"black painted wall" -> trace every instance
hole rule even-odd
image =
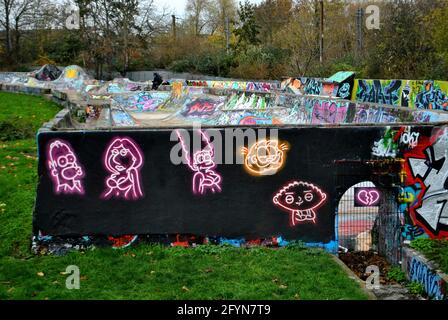
[[[45,132],[38,135],[39,156],[37,196],[34,215],[34,232],[58,236],[148,234],[190,234],[231,237],[261,238],[280,235],[289,240],[298,239],[308,242],[329,242],[335,239],[335,209],[343,192],[355,183],[366,180],[375,180],[370,168],[362,164],[371,158],[373,142],[382,138],[385,127],[347,127],[343,128],[280,128],[278,132],[279,140],[289,143],[285,165],[276,175],[256,177],[248,174],[241,164],[219,164],[215,170],[222,176],[222,192],[210,193],[201,196],[192,194],[192,181],[193,173],[185,164],[173,165],[170,160],[171,148],[178,143],[170,140],[171,130],[163,130],[91,132]],[[141,171],[143,198],[130,201],[115,199],[104,200],[100,197],[105,189],[105,180],[108,174],[103,165],[103,154],[113,137],[130,137],[139,145],[144,154],[145,161]],[[55,139],[62,139],[70,143],[85,171],[83,182],[85,195],[71,195],[55,194],[47,165],[47,145]],[[314,184],[327,194],[326,202],[318,210],[316,223],[306,222],[290,227],[290,214],[273,204],[273,196],[290,181],[301,181]],[[340,160],[353,160],[356,165],[345,164],[341,170]],[[353,178],[340,179],[339,174],[349,175],[353,174]],[[422,127],[422,131],[432,132],[430,127]]]

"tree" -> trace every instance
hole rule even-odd
[[[5,29],[5,47],[6,61],[10,63],[16,63],[20,61],[20,44],[23,28],[26,26],[30,26],[34,20],[34,19],[38,10],[43,7],[42,1],[36,0],[2,0],[0,3],[0,25]]]
[[[155,13],[153,0],[76,0],[79,9],[82,40],[85,48],[83,55],[84,65],[94,65],[97,78],[102,78],[104,66],[110,71],[118,71],[123,77],[129,70],[132,61],[131,57],[137,55],[137,51],[147,49],[150,41],[156,32],[166,29],[166,25],[162,18],[166,16],[164,11],[161,15]]]
[[[428,28],[421,28],[424,24],[424,18],[427,13],[427,1],[414,0],[412,2],[400,0],[393,0],[395,1],[385,3],[381,9],[382,15],[382,21],[387,21],[387,23],[382,24],[380,30],[369,33],[367,38],[369,51],[367,58],[367,63],[369,70],[369,74],[374,77],[413,79],[420,78],[425,78],[427,74],[436,64],[434,60],[435,56],[435,51],[428,35]]]
[[[257,22],[260,27],[260,37],[263,43],[272,44],[273,39],[273,35],[278,31],[284,28],[289,22],[292,16],[293,0],[266,0],[255,7],[255,17]]]
[[[237,49],[240,48],[245,51],[248,45],[256,45],[261,42],[258,38],[259,31],[259,27],[255,19],[255,6],[249,3],[248,0],[245,0],[243,5],[240,1],[238,13],[240,22],[239,26],[233,31],[237,38]]]
[[[237,16],[237,8],[234,0],[217,0],[211,5],[209,5],[207,12],[207,19],[209,23],[210,34],[213,34],[218,31],[224,35],[226,28],[226,19],[230,20],[229,21],[229,27],[232,22],[236,20]]]
[[[207,12],[211,4],[210,4],[209,0],[188,0],[186,6],[186,13],[189,21],[190,21],[194,35],[199,36],[206,25],[207,25],[208,21],[206,18]]]

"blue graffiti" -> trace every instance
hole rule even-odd
[[[433,272],[426,264],[419,260],[414,256],[408,264],[408,274],[410,281],[419,283],[423,285],[427,294],[428,294],[429,298],[436,300],[443,300],[446,295],[444,286],[446,285],[444,281],[438,274]]]
[[[236,247],[240,247],[245,243],[245,239],[241,238],[242,239],[229,239],[222,237],[220,238],[219,239],[219,244],[222,245],[230,245]]]
[[[383,85],[380,80],[373,80],[372,86],[365,80],[359,80],[359,86],[357,94],[357,100],[363,102],[367,102],[384,104],[393,105],[399,105],[401,94],[400,95],[401,84],[401,80],[392,80],[389,85],[383,87]]]
[[[349,97],[350,93],[350,84],[348,83],[344,83],[339,90],[338,95],[341,98],[345,99]]]
[[[322,82],[316,79],[306,79],[304,82],[303,78],[301,79],[302,83],[306,83],[304,90],[305,94],[314,95],[320,95],[320,94],[322,90],[323,86]]]
[[[427,238],[429,237],[422,228],[419,227],[415,225],[405,224],[407,225],[402,226],[402,235],[403,239],[408,240],[414,240],[420,238]]]
[[[444,92],[439,89],[435,89],[434,81],[425,81],[424,86],[424,91],[420,92],[416,97],[415,104],[416,108],[423,109],[444,110],[448,110],[448,96]]]

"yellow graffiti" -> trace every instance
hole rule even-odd
[[[77,70],[75,69],[68,69],[66,73],[66,78],[73,79],[77,77]]]
[[[173,98],[180,98],[182,94],[183,85],[182,82],[173,82],[172,87],[172,94]]]
[[[245,156],[244,161],[244,168],[251,174],[259,176],[266,175],[274,175],[282,168],[285,162],[286,152],[289,148],[287,143],[281,144],[276,140],[261,140],[251,146],[249,149],[245,148],[242,149],[242,154]]]

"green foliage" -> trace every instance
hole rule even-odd
[[[412,241],[410,245],[411,247],[425,255],[425,257],[431,260],[437,264],[445,273],[448,273],[448,240],[444,239],[440,240],[436,239],[423,238],[419,238]]]
[[[429,238],[419,238],[414,240],[410,243],[410,247],[418,251],[420,251],[424,253],[428,253],[433,251],[434,245],[435,244],[434,241]]]
[[[224,76],[228,75],[231,67],[235,64],[234,57],[225,53],[223,50],[218,52],[206,52],[200,55],[187,55],[184,59],[173,61],[169,68],[175,72],[184,72],[199,73],[209,75]]]
[[[417,282],[411,282],[407,284],[407,288],[408,288],[410,293],[414,295],[418,295],[422,296],[426,294],[425,291],[424,287],[421,283]]]
[[[240,8],[239,7],[238,13],[240,21],[240,26],[236,28],[233,32],[237,37],[237,44],[235,49],[244,51],[248,45],[256,45],[260,43],[260,41],[257,37],[259,33],[259,27],[255,19],[255,6],[245,0],[245,2],[239,4]]]
[[[388,272],[386,276],[389,281],[394,281],[398,283],[405,283],[407,280],[405,273],[402,271],[400,267],[393,266]]]
[[[73,64],[74,61],[76,61],[78,56],[82,50],[82,42],[77,32],[73,31],[69,31],[59,35],[58,39],[52,39],[54,40],[45,44],[45,50],[49,58],[59,64],[67,64],[65,65]]]

